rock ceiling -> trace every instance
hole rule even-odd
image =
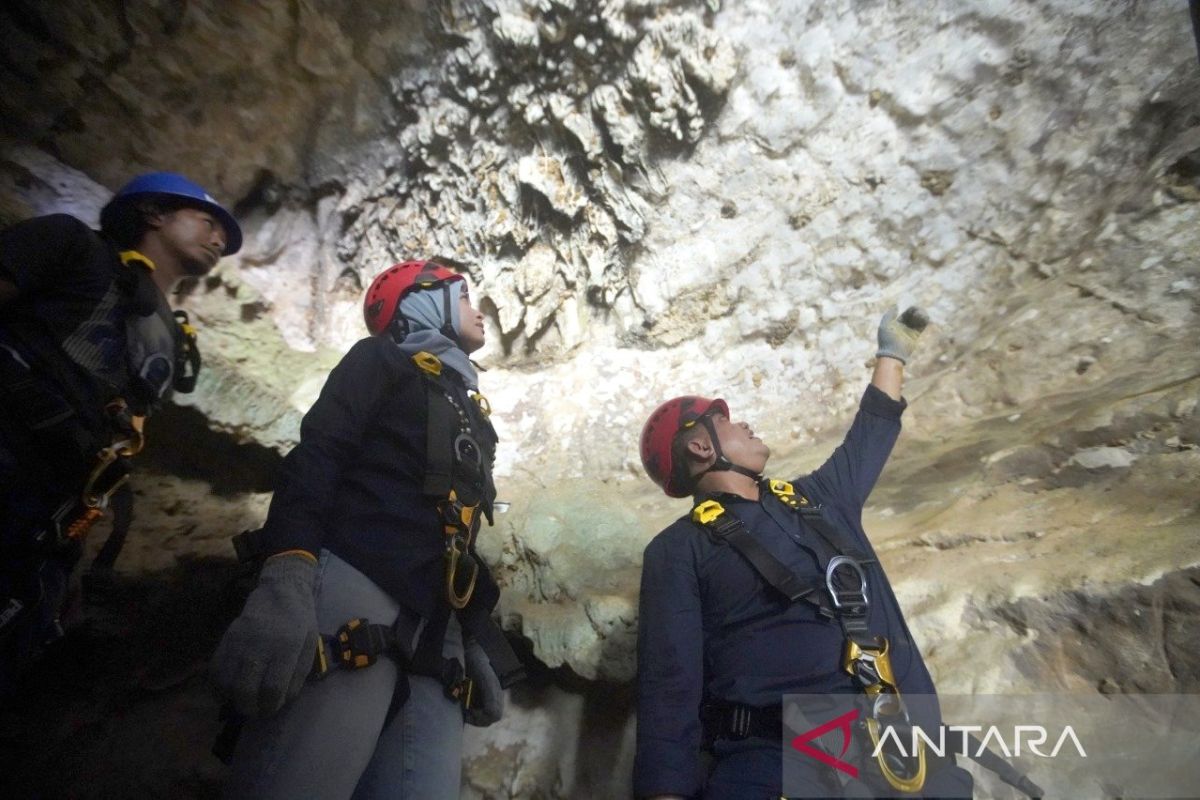
[[[180,299],[200,322],[207,367],[198,394],[160,420],[159,442],[184,439],[190,458],[161,443],[139,479],[139,520],[120,568],[133,574],[166,575],[185,559],[228,555],[228,534],[261,520],[271,470],[333,362],[361,334],[360,291],[376,272],[406,256],[440,254],[467,269],[489,316],[485,382],[503,440],[501,494],[514,505],[483,545],[507,584],[502,617],[549,671],[516,697],[508,721],[470,739],[469,796],[620,796],[627,791],[637,579],[643,543],[684,508],[663,503],[640,473],[634,439],[656,401],[679,392],[720,393],[774,445],[779,475],[815,467],[836,442],[867,377],[875,322],[887,306],[922,302],[936,321],[909,371],[907,429],[868,510],[868,524],[943,690],[1196,690],[1200,351],[1200,73],[1185,11],[1170,4],[934,3],[916,6],[647,0],[410,0],[404,3],[155,3],[123,8],[73,1],[8,5],[0,64],[0,213],[5,220],[59,208],[88,217],[127,175],[150,167],[184,170],[236,205],[248,231],[245,250]],[[186,671],[163,704],[204,703],[200,674]]]

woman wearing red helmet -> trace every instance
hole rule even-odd
[[[484,346],[483,316],[471,303],[464,277],[431,261],[397,263],[377,276],[365,295],[364,314],[371,337],[356,343],[331,373],[319,398],[302,422],[300,443],[286,458],[265,526],[251,545],[265,560],[258,585],[213,656],[213,678],[238,713],[250,720],[233,753],[233,774],[226,794],[235,798],[447,797],[459,794],[463,721],[486,726],[500,717],[503,687],[520,677],[520,664],[489,617],[499,591],[473,548],[482,517],[491,520],[495,491],[491,475],[497,441],[469,354]]]

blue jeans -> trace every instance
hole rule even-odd
[[[463,716],[459,703],[446,697],[439,681],[425,676],[408,676],[411,696],[391,721],[386,717],[400,672],[391,658],[380,658],[373,666],[357,670],[334,669],[324,680],[306,685],[299,696],[270,718],[252,721],[246,724],[235,751],[225,798],[343,800],[456,798],[460,791]],[[391,623],[407,611],[359,571],[328,551],[321,551],[316,591],[318,620],[322,634],[331,634],[353,617],[365,617],[373,623]],[[444,656],[462,658],[462,636],[457,621],[452,618],[443,650]]]

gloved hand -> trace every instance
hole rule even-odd
[[[504,711],[504,691],[487,655],[479,644],[473,639],[467,639],[464,644],[465,669],[467,676],[474,682],[472,703],[473,707],[464,710],[465,723],[478,727],[486,727],[500,720]]]
[[[898,316],[897,309],[893,308],[883,315],[878,331],[878,341],[879,349],[875,357],[891,357],[905,363],[914,350],[918,338],[929,322],[929,317],[923,309],[912,305]]]
[[[232,702],[237,712],[249,717],[270,716],[298,694],[314,665],[319,635],[315,603],[316,564],[309,556],[289,553],[269,557],[264,564],[256,587],[249,596],[242,612],[225,633],[213,657],[210,674],[219,691]]]

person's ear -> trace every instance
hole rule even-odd
[[[695,461],[706,461],[713,457],[714,451],[711,443],[706,437],[698,436],[688,441],[686,449],[688,457]]]
[[[148,230],[158,230],[165,224],[169,213],[157,208],[150,207],[142,209],[142,217]]]

